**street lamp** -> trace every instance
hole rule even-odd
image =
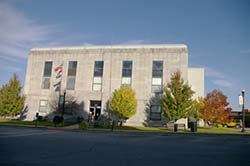
[[[242,128],[241,132],[245,132],[245,110],[244,106],[245,102],[245,92],[244,88],[241,92],[241,96],[239,98],[239,103],[242,107],[242,117],[243,115],[242,120]]]
[[[66,89],[64,89],[63,94],[63,98],[62,107],[63,107],[61,116],[63,117],[64,116],[65,108],[65,101],[66,93]]]

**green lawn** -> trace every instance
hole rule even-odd
[[[6,124],[17,125],[23,125],[32,126],[36,126],[36,121],[25,121],[10,119],[12,120],[8,119],[0,119],[0,124],[4,124],[8,125]],[[53,122],[51,121],[39,121],[38,123],[37,121],[37,126],[50,127],[54,126]],[[72,125],[77,123],[71,122],[66,122],[65,121],[64,126],[67,126]],[[61,126],[63,125],[58,125]]]
[[[148,132],[165,133],[173,133],[173,129],[168,129],[164,127],[148,127],[130,126],[125,126],[119,127],[121,126],[116,126],[114,129],[114,131],[137,131]],[[197,129],[197,133],[217,134],[249,134],[250,136],[250,131],[247,131],[244,133],[241,132],[241,129],[231,128],[226,128],[220,127],[222,128],[212,127],[200,127]],[[182,129],[178,129],[178,133],[191,133],[190,129],[185,129],[187,130]],[[88,129],[91,130],[102,130],[101,128],[95,128],[93,129]],[[104,129],[103,130],[108,130],[106,129],[108,128]]]
[[[173,133],[173,131],[172,129],[168,129],[164,127],[152,127],[132,126],[125,126],[119,127],[121,126],[115,126],[114,129],[114,131],[137,131],[146,132],[165,133]],[[199,127],[197,133],[216,134],[243,134],[250,135],[250,130],[249,130],[244,133],[241,132],[241,129],[232,128],[228,128],[220,127],[219,128],[215,127]],[[0,124],[4,124],[17,125],[35,126],[36,124],[36,122],[34,121],[26,121],[16,120],[0,119]],[[43,127],[52,127],[54,126],[53,122],[49,121],[40,121],[42,122],[37,122],[37,124],[38,126]],[[105,131],[109,131],[112,129],[110,128],[100,128],[96,127],[98,128],[90,128],[87,130],[94,130],[92,131],[98,130]],[[182,130],[184,129],[178,129],[178,133],[191,133],[190,129]],[[64,126],[68,126],[76,124],[76,122],[66,122],[65,121]],[[59,125],[59,127],[62,127],[62,125]]]
[[[246,131],[243,133],[241,131],[241,127],[240,129],[232,128],[218,127],[220,128],[214,127],[201,127],[203,128],[198,128],[198,132],[201,133],[207,133],[220,134],[250,134],[250,131]]]

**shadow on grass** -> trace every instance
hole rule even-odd
[[[0,124],[4,124],[8,125],[6,124],[17,125],[23,125],[34,126],[38,125],[36,126],[52,127],[54,126],[54,123],[51,121],[25,121],[13,119],[9,120],[10,119],[0,119]],[[64,126],[68,126],[73,125],[78,123],[76,122],[64,122]],[[59,126],[57,127],[63,127],[61,126],[63,125]]]

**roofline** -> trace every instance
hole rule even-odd
[[[69,50],[86,49],[128,49],[145,48],[183,48],[187,49],[187,45],[183,44],[153,44],[151,45],[100,45],[82,46],[75,46],[57,47],[48,47],[42,48],[44,47],[38,48],[33,48],[29,51],[48,51],[55,50],[53,51],[60,50]]]

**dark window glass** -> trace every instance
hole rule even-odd
[[[93,100],[93,102],[91,99],[90,103],[90,107],[101,107],[101,101],[97,101]]]
[[[131,77],[132,75],[132,61],[123,61],[123,64],[122,77]]]
[[[68,70],[68,76],[76,76],[77,66],[77,61],[69,61]]]
[[[44,75],[42,76],[46,77],[50,77],[51,76],[52,66],[52,62],[51,61],[47,61],[46,63],[45,61],[44,71]]]
[[[94,72],[94,77],[102,77],[103,75],[103,63],[104,65],[103,61],[95,61]]]
[[[156,78],[157,77],[162,77],[163,75],[163,61],[153,61],[153,64],[152,77]]]
[[[162,109],[161,105],[151,105],[150,114],[150,119],[153,120],[161,120]]]

